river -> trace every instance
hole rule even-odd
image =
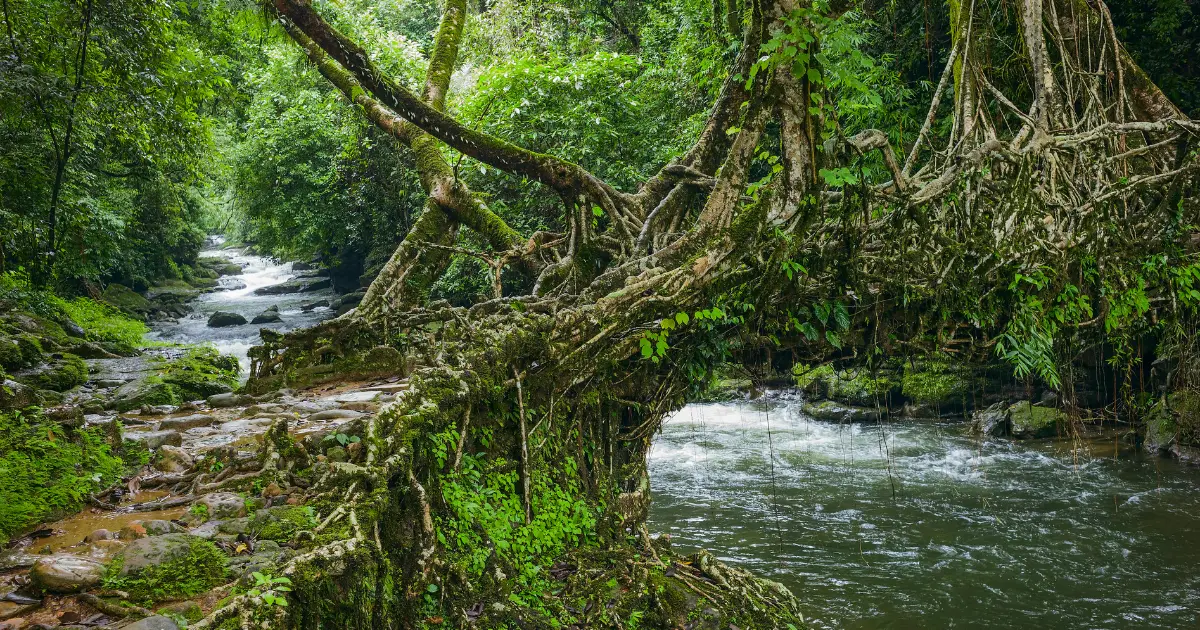
[[[970,438],[963,423],[915,423],[880,425],[842,425],[812,420],[800,413],[798,401],[783,399],[762,402],[689,405],[669,419],[651,450],[651,531],[669,532],[678,551],[706,547],[726,560],[788,585],[800,599],[805,617],[820,627],[861,628],[1064,628],[1197,628],[1200,603],[1200,469],[1125,449],[1115,458],[1112,442],[1074,448],[1065,443],[1020,443]]]
[[[149,339],[186,344],[211,343],[220,351],[237,357],[242,367],[243,381],[248,375],[249,362],[247,355],[248,348],[261,343],[260,329],[264,327],[282,331],[312,326],[332,316],[332,311],[326,307],[318,307],[307,312],[300,309],[303,305],[322,300],[332,301],[336,296],[331,289],[311,292],[276,295],[255,295],[255,289],[282,283],[300,274],[292,269],[293,263],[279,263],[265,257],[245,254],[239,249],[219,249],[224,239],[215,237],[209,241],[210,248],[201,252],[200,257],[222,257],[242,266],[241,274],[220,277],[218,290],[203,294],[190,304],[195,311],[174,323],[152,323]],[[278,306],[283,322],[273,324],[248,324],[219,328],[208,327],[207,322],[212,313],[219,311],[235,312],[242,315],[249,321],[270,306]]]

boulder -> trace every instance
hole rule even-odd
[[[256,402],[255,398],[249,395],[230,393],[223,393],[207,397],[207,402],[210,407],[217,408],[230,408],[242,405],[250,405]]]
[[[313,292],[331,287],[332,283],[329,278],[313,277],[307,277],[303,278],[298,278],[274,285],[259,288],[254,291],[254,295],[279,295],[293,293],[300,293]]]
[[[14,381],[5,379],[0,385],[0,409],[18,409],[34,405],[42,404],[35,388]]]
[[[972,419],[971,432],[975,435],[983,437],[1001,437],[1009,435],[1012,429],[1012,421],[1004,403],[996,403],[986,409],[974,412]]]
[[[96,343],[90,342],[83,342],[72,347],[70,351],[73,354],[86,359],[110,359],[119,358],[119,355],[110,352],[103,347]]]
[[[226,327],[243,325],[248,322],[245,317],[237,313],[222,311],[217,311],[212,314],[208,320],[207,325],[210,327]]]
[[[179,630],[179,626],[169,617],[162,615],[153,615],[124,626],[120,630]]]
[[[1036,406],[1028,401],[1021,401],[1009,407],[1008,412],[1011,422],[1011,435],[1018,439],[1033,439],[1053,437],[1058,434],[1058,425],[1065,420],[1065,414],[1056,408]]]
[[[332,410],[321,411],[313,414],[307,417],[305,421],[319,421],[343,419],[354,419],[363,416],[361,412],[343,409],[330,409]]]
[[[159,536],[176,533],[181,533],[187,531],[183,527],[169,520],[155,519],[142,521],[141,524],[149,536]]]
[[[315,309],[319,307],[329,307],[329,301],[323,299],[303,304],[300,309],[304,312],[310,312]]]
[[[54,359],[40,366],[16,374],[17,379],[27,384],[43,389],[60,392],[65,392],[88,381],[88,371],[86,363],[80,357],[70,354],[55,355]]]
[[[144,311],[150,307],[150,303],[146,298],[129,288],[116,283],[111,283],[105,290],[102,295],[102,300],[122,310],[137,312]]]
[[[158,428],[161,430],[171,430],[182,431],[197,427],[206,426],[210,426],[216,423],[216,418],[210,415],[202,414],[194,414],[185,416],[173,418],[168,418],[161,421]]]
[[[90,533],[85,537],[84,542],[95,542],[103,540],[110,540],[114,538],[114,534],[108,529],[97,529]]]
[[[251,321],[252,324],[257,324],[280,323],[283,321],[279,313],[278,306],[272,306],[254,317]]]
[[[164,445],[158,449],[158,456],[154,464],[158,470],[169,473],[176,473],[185,472],[191,469],[195,463],[194,458],[188,453],[178,446]]]
[[[236,494],[228,492],[217,492],[204,495],[197,499],[195,503],[206,507],[209,519],[224,519],[241,517],[246,515],[245,501]]]
[[[116,389],[113,393],[112,402],[114,407],[121,412],[138,409],[144,406],[174,405],[179,402],[177,390],[171,385],[162,381],[159,377],[152,375],[127,382]]]
[[[49,408],[45,412],[46,417],[54,422],[64,426],[77,428],[84,426],[84,414],[81,407],[73,405],[66,405]]]
[[[55,593],[70,593],[84,590],[99,584],[104,577],[104,568],[102,564],[83,557],[66,554],[55,554],[38,559],[30,570],[30,577],[35,586],[43,590]]]
[[[192,543],[196,538],[184,533],[168,533],[162,535],[143,538],[131,542],[124,550],[120,573],[121,577],[139,574],[149,568],[158,566],[167,562],[188,556],[191,551]]]
[[[803,403],[800,410],[814,419],[834,422],[853,423],[878,421],[882,415],[882,410],[871,407],[861,407],[844,405],[831,401],[825,401],[816,403]]]
[[[125,438],[137,441],[143,443],[147,449],[154,450],[166,445],[174,446],[178,447],[182,445],[182,437],[180,433],[176,431],[166,430],[162,431],[138,432],[130,432],[125,434]]]

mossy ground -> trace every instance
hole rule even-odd
[[[106,435],[99,429],[71,430],[48,420],[35,408],[23,412],[16,411],[0,413],[0,543],[41,521],[78,510],[84,505],[87,495],[108,486],[122,475],[129,464],[139,465],[137,453],[121,454],[112,448],[110,435]]]

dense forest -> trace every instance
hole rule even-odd
[[[651,503],[647,455],[666,418],[689,402],[755,398],[780,386],[803,392],[807,417],[849,423],[957,417],[980,438],[1104,439],[1137,452],[1200,463],[1200,67],[1200,4],[1192,0],[275,0],[0,0],[0,540],[9,543],[0,558],[0,628],[121,624],[139,628],[194,627],[804,627],[804,595],[705,552],[678,554],[646,525]],[[280,305],[249,318],[197,306],[241,279],[248,260],[288,263],[292,293],[331,291],[293,306],[314,319],[280,328]],[[71,514],[140,515],[162,516],[114,524],[104,560],[77,560],[52,543]],[[245,326],[257,345],[237,357],[169,332],[192,318],[201,327]],[[239,431],[260,420],[256,434],[220,441],[187,430]],[[247,293],[275,297],[286,290],[241,284]]]

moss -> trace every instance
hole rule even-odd
[[[105,587],[128,592],[132,600],[147,603],[169,599],[188,598],[204,592],[227,581],[228,575],[227,567],[228,557],[215,545],[209,541],[193,537],[187,553],[156,566],[148,567],[134,576],[120,576],[123,558],[119,557],[107,570],[104,582]]]
[[[109,304],[81,297],[70,301],[61,300],[61,309],[86,331],[88,339],[93,341],[117,343],[131,348],[141,346],[144,335],[150,330],[143,322],[130,318]]]
[[[177,386],[164,382],[160,376],[150,376],[136,383],[135,387],[128,395],[124,395],[116,400],[116,408],[119,412],[123,412],[139,408],[144,405],[156,406],[161,405],[172,405],[179,404],[181,400]]]
[[[38,522],[82,508],[88,495],[116,481],[126,468],[125,462],[113,454],[101,429],[70,431],[48,420],[36,409],[29,413],[15,412],[0,414],[0,543]]]
[[[1013,430],[1013,435],[1017,437],[1050,437],[1056,433],[1058,424],[1065,420],[1065,414],[1059,410],[1054,408],[1036,406],[1028,401],[1022,401],[1012,405],[1009,409]]]
[[[970,383],[967,377],[960,371],[943,362],[923,362],[914,367],[906,363],[901,381],[901,393],[912,402],[930,404],[947,404],[959,402],[970,393]]]
[[[887,373],[879,372],[874,376],[865,369],[841,372],[830,365],[824,365],[811,369],[803,365],[797,365],[793,369],[797,386],[803,390],[811,397],[825,398],[849,404],[864,406],[871,406],[884,401],[895,385]]]
[[[88,378],[88,370],[86,362],[78,356],[70,354],[64,354],[61,358],[27,375],[23,376],[21,380],[27,384],[43,389],[60,392],[64,392],[85,383]]]
[[[274,540],[280,542],[288,542],[296,532],[313,529],[320,522],[315,518],[316,512],[311,506],[282,506],[258,512],[251,518],[250,531],[255,532],[258,538]]]
[[[131,289],[120,284],[112,283],[105,290],[102,295],[102,299],[109,304],[126,311],[136,312],[145,310],[150,307],[150,302],[144,297]]]
[[[234,357],[220,354],[216,349],[210,346],[190,349],[186,354],[167,363],[160,371],[162,381],[174,387],[178,398],[192,400],[230,391],[237,383],[239,368],[237,361]]]

